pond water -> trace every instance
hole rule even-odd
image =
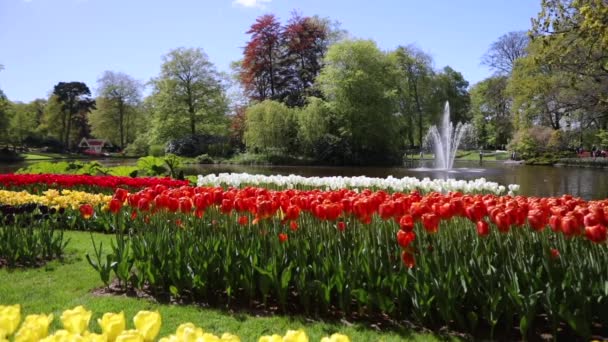
[[[427,177],[445,179],[449,178],[470,180],[482,177],[489,181],[493,181],[503,185],[516,184],[521,185],[520,194],[531,196],[558,196],[567,193],[587,199],[603,199],[608,198],[608,169],[540,166],[530,166],[500,162],[484,161],[482,165],[473,161],[455,161],[454,170],[448,172],[431,169],[433,161],[421,161],[402,167],[336,167],[314,166],[270,166],[220,165],[189,165],[185,170],[186,175],[208,174],[212,173],[231,172],[272,175],[277,174],[285,175],[294,174],[304,176],[352,176],[385,177],[390,175],[400,178],[406,176],[421,178]],[[13,172],[29,163],[26,162],[11,164],[0,164],[0,173]],[[98,160],[102,164],[107,166],[124,165],[134,165],[135,160]]]

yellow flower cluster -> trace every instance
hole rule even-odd
[[[58,330],[49,336],[48,330],[54,315],[27,315],[20,327],[21,315],[21,306],[17,305],[5,306],[0,305],[0,342],[9,342],[8,338],[14,334],[14,342],[61,342],[65,341],[78,342],[146,342],[154,341],[160,330],[162,320],[159,312],[143,311],[138,312],[133,319],[135,329],[126,330],[126,321],[124,313],[106,313],[97,321],[103,333],[99,334],[89,332],[88,328],[92,313],[81,306],[62,312],[60,319],[64,329]],[[174,334],[161,338],[158,342],[241,342],[239,337],[225,332],[221,337],[206,332],[192,323],[184,323],[179,326]],[[290,330],[283,336],[279,335],[263,336],[259,338],[258,342],[309,342],[308,335],[302,330]],[[327,337],[322,338],[321,342],[351,342],[347,336],[337,333]]]
[[[30,203],[34,203],[56,208],[67,208],[78,209],[81,204],[90,204],[94,206],[102,205],[110,201],[113,196],[100,194],[95,194],[78,191],[74,191],[66,189],[60,191],[53,189],[45,190],[42,195],[37,195],[31,194],[26,191],[22,191],[18,192],[14,191],[0,190],[0,204],[17,205],[21,205]]]

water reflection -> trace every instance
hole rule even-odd
[[[450,178],[468,180],[484,177],[489,181],[497,182],[504,185],[513,184],[518,184],[522,187],[519,193],[530,196],[557,196],[567,193],[587,199],[601,199],[608,198],[608,170],[600,169],[518,165],[499,162],[484,162],[481,167],[477,161],[455,161],[453,170],[449,171],[433,170],[432,161],[424,161],[419,163],[412,164],[407,167],[347,167],[305,166],[255,166],[233,165],[190,165],[185,170],[185,174],[191,175],[227,172],[244,172],[269,175],[273,174],[311,176],[353,176],[386,177],[390,175],[397,177],[407,176],[420,178],[424,177],[446,179]],[[123,165],[134,165],[136,160],[102,160],[98,161],[106,166]],[[8,164],[0,164],[0,173],[12,172],[28,163]]]

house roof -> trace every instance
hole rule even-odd
[[[106,144],[111,146],[111,143],[108,141],[104,139],[91,139],[83,138],[80,143],[79,145],[82,146],[84,145],[89,146],[102,146],[106,145]]]

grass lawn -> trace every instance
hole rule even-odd
[[[90,291],[103,285],[97,273],[86,261],[85,255],[93,250],[89,232],[66,232],[65,236],[70,239],[67,249],[67,257],[62,261],[54,261],[43,267],[32,269],[0,269],[0,304],[21,303],[23,314],[40,313],[53,313],[55,317],[53,324],[55,329],[60,327],[59,317],[64,309],[72,308],[78,305],[83,305],[94,313],[90,326],[91,332],[100,330],[95,320],[103,313],[125,311],[128,323],[127,329],[132,327],[132,318],[138,310],[157,310],[162,314],[163,323],[160,336],[165,336],[173,332],[180,323],[192,322],[206,331],[219,335],[225,332],[231,332],[241,337],[242,341],[256,341],[259,336],[276,333],[284,334],[286,330],[304,328],[312,341],[319,341],[322,337],[338,331],[351,337],[352,341],[436,341],[444,339],[436,335],[418,333],[405,328],[398,331],[380,332],[363,324],[350,325],[309,320],[305,318],[277,316],[257,317],[243,313],[235,313],[214,309],[208,309],[195,306],[183,306],[158,304],[145,299],[130,298],[122,296],[96,296]],[[104,249],[109,248],[110,235],[93,234],[96,242],[103,241]]]
[[[69,157],[66,155],[61,154],[57,153],[41,153],[33,152],[31,153],[25,153],[21,155],[26,159],[24,160],[48,160],[61,159],[65,159]]]

